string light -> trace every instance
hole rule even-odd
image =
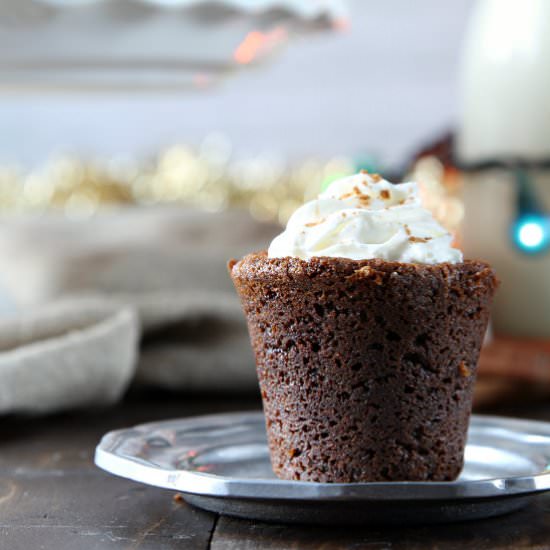
[[[534,215],[531,215],[520,218],[515,224],[513,230],[513,238],[516,245],[520,250],[526,253],[539,253],[550,246],[550,220],[542,216]]]
[[[518,249],[522,252],[533,255],[545,252],[550,248],[550,217],[542,208],[542,204],[532,181],[532,175],[526,170],[519,167],[516,171],[516,186],[517,190],[516,203],[516,218],[512,225],[512,239]]]

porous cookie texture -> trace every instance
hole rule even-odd
[[[456,264],[420,265],[381,261],[320,257],[305,261],[292,257],[269,259],[263,251],[229,263],[230,272],[246,314],[252,345],[255,351],[273,470],[279,478],[321,482],[351,482],[413,480],[454,480],[461,471],[479,352],[488,321],[490,302],[498,284],[493,269],[486,263],[471,260]]]

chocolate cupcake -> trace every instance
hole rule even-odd
[[[290,220],[286,231],[272,243],[270,250],[230,262],[230,272],[243,305],[256,358],[273,470],[282,479],[325,482],[346,482],[455,479],[461,471],[479,353],[489,316],[489,309],[497,283],[493,270],[485,262],[463,261],[460,252],[450,246],[451,238],[420,205],[414,184],[391,185],[375,176],[361,174],[335,183],[323,196],[299,209]]]

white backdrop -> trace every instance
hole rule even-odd
[[[220,131],[230,138],[238,155],[252,155],[268,150],[294,158],[313,155],[376,153],[385,164],[396,165],[422,141],[452,125],[457,116],[456,78],[462,35],[474,0],[420,0],[413,2],[406,0],[351,0],[352,28],[345,34],[322,34],[293,42],[271,65],[247,72],[206,93],[56,94],[0,95],[0,163],[13,162],[29,166],[41,163],[54,152],[71,152],[87,156],[108,156],[116,154],[149,155],[174,142],[197,143],[211,131]]]

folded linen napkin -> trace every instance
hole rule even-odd
[[[134,372],[137,347],[138,326],[135,313],[127,307],[117,308],[102,300],[74,300],[43,308],[14,317],[0,320],[0,413],[15,412],[51,412],[94,403],[110,403],[117,399],[127,387]]]
[[[0,285],[18,305],[19,314],[0,320],[0,413],[15,411],[47,412],[94,403],[112,402],[119,398],[130,383],[135,383],[190,390],[242,390],[256,387],[254,363],[243,315],[226,269],[228,259],[265,246],[277,231],[277,227],[256,222],[243,212],[235,211],[213,214],[175,208],[129,208],[101,214],[88,220],[70,220],[59,215],[6,219],[0,222]]]
[[[44,303],[65,295],[91,292],[110,294],[114,293],[139,294],[148,292],[187,291],[196,292],[200,290],[234,292],[226,267],[227,260],[265,247],[280,229],[275,226],[254,221],[246,211],[232,210],[214,214],[190,209],[170,207],[129,207],[102,211],[89,219],[70,219],[60,214],[49,213],[38,216],[13,216],[0,219],[0,284],[20,306]]]
[[[183,388],[187,390],[206,389],[213,391],[253,389],[257,387],[253,355],[240,304],[234,292],[213,291],[207,292],[172,294],[148,294],[133,302],[139,315],[143,332],[141,352],[138,363],[136,382],[168,388]],[[121,303],[131,303],[127,296]]]

